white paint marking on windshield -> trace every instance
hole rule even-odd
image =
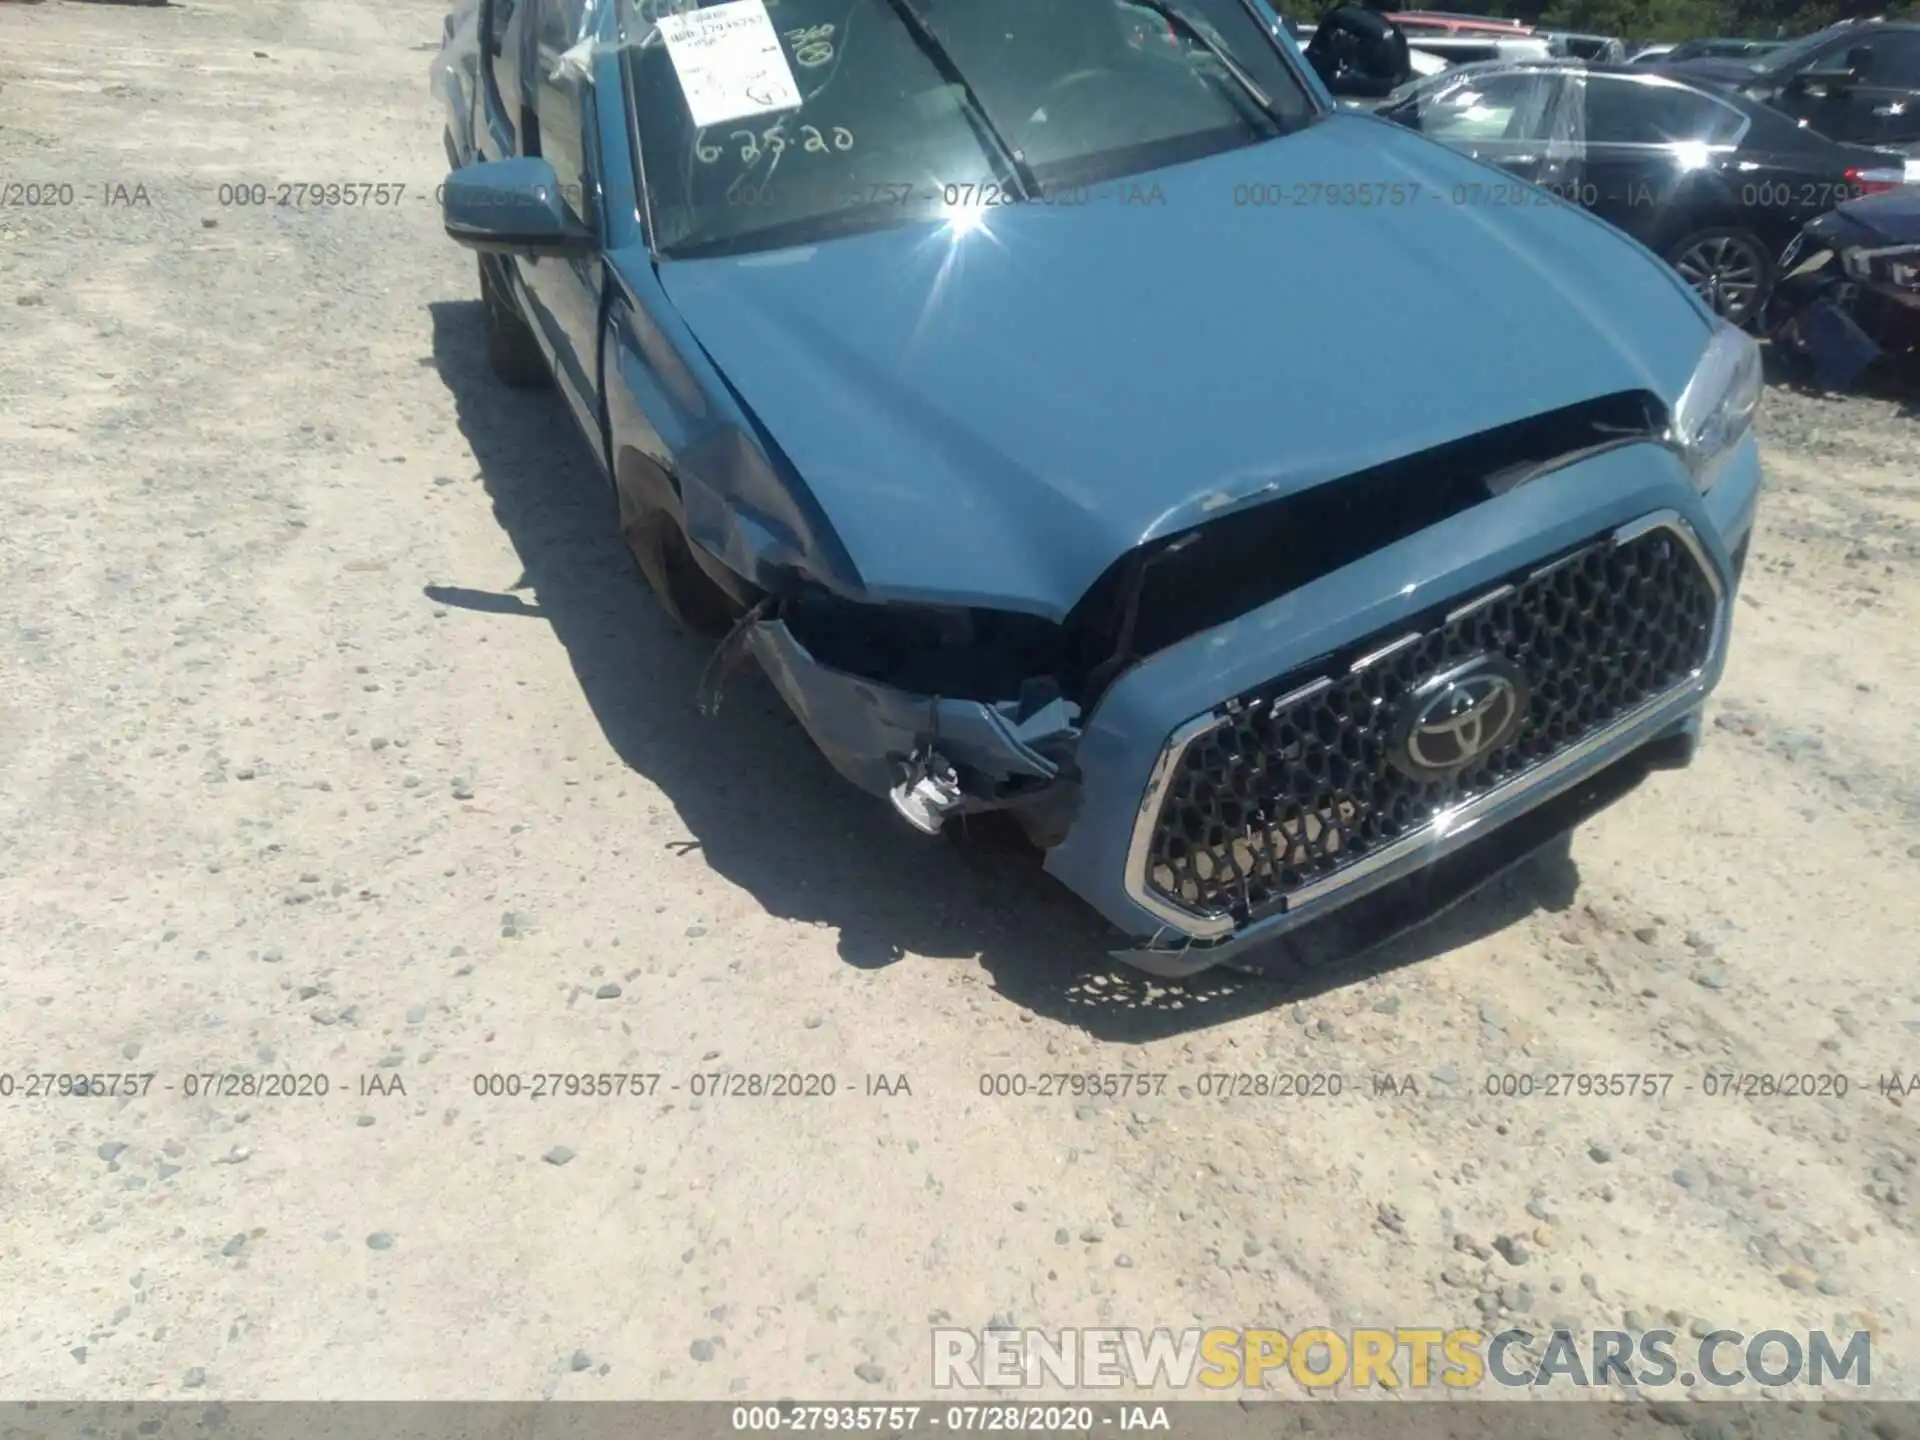
[[[813,69],[830,63],[834,56],[833,36],[835,28],[831,23],[785,31],[785,38],[794,46],[794,60],[803,68]]]

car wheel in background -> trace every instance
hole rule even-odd
[[[543,354],[531,329],[515,309],[487,255],[478,256],[482,304],[485,312],[488,362],[498,378],[511,387],[523,389],[539,388],[549,383],[551,376]]]
[[[1718,315],[1739,326],[1748,326],[1759,316],[1775,280],[1770,248],[1752,232],[1733,227],[1710,227],[1686,235],[1667,250],[1665,258]]]

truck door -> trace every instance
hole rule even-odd
[[[562,57],[580,41],[595,7],[590,0],[515,0],[530,11],[523,77],[526,115],[519,135],[520,154],[545,157],[558,177],[563,203],[588,227],[601,232],[596,178],[598,162],[591,76],[574,63],[562,64]],[[601,250],[580,259],[516,257],[513,262],[523,287],[529,318],[549,356],[558,386],[604,466],[607,462],[600,413],[600,308],[604,278]]]

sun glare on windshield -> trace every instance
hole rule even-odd
[[[945,223],[945,234],[956,239],[986,228],[986,220],[991,207],[979,204],[956,204],[943,207],[940,213]]]

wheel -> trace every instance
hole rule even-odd
[[[481,296],[485,315],[488,363],[499,379],[511,387],[521,389],[541,388],[551,382],[551,374],[532,330],[515,309],[488,256],[480,255],[479,262]]]
[[[1720,317],[1744,328],[1758,317],[1771,291],[1775,276],[1771,249],[1752,232],[1732,227],[1712,227],[1691,233],[1675,243],[1666,254],[1670,264]]]

